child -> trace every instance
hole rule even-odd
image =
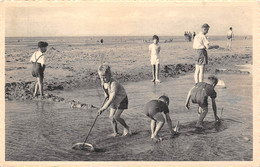
[[[197,51],[197,55],[195,58],[195,71],[194,75],[195,83],[202,82],[203,82],[204,76],[205,65],[208,64],[208,57],[206,49],[211,49],[213,48],[209,46],[209,41],[208,41],[206,36],[204,36],[208,33],[210,26],[207,24],[203,24],[201,28],[201,32],[195,36],[193,45],[193,49],[196,49]]]
[[[152,39],[153,39],[153,43],[149,45],[149,50],[151,57],[150,62],[151,60],[152,70],[153,78],[152,82],[160,82],[159,77],[159,69],[160,65],[159,58],[160,49],[161,49],[159,45],[158,46],[159,38],[157,35],[154,35]]]
[[[35,85],[35,90],[33,94],[33,96],[34,98],[37,94],[38,88],[41,96],[42,98],[43,96],[43,82],[45,66],[45,54],[44,54],[47,50],[48,43],[46,42],[40,41],[39,43],[38,41],[38,46],[39,50],[33,53],[32,58],[31,56],[30,62],[37,62],[36,65],[36,71],[35,76],[37,79],[37,81]]]
[[[123,111],[128,108],[128,100],[126,92],[122,85],[112,78],[111,69],[110,71],[110,66],[102,64],[98,69],[98,74],[101,80],[101,84],[103,88],[105,96],[105,98],[109,98],[108,99],[104,105],[99,109],[98,113],[100,116],[103,111],[105,111],[110,105],[110,113],[109,117],[111,120],[112,125],[114,134],[113,132],[112,136],[116,136],[119,135],[117,127],[117,122],[118,122],[124,127],[123,136],[130,135],[131,133],[129,128],[123,119],[120,117]]]
[[[232,40],[234,36],[233,34],[232,27],[230,27],[229,31],[227,33],[227,49],[231,50],[229,49],[231,49]]]
[[[166,96],[162,96],[157,100],[152,100],[145,105],[145,107],[144,111],[145,115],[151,118],[151,138],[155,141],[157,142],[163,140],[157,136],[160,130],[163,126],[165,122],[165,118],[166,119],[168,126],[172,135],[176,134],[175,133],[175,132],[172,128],[172,122],[169,113],[168,104],[169,106],[169,98]],[[163,113],[165,114],[162,114]],[[176,128],[177,130],[177,127]]]
[[[206,116],[208,112],[208,96],[210,96],[212,100],[212,106],[214,114],[215,120],[218,121],[219,121],[219,119],[217,115],[217,108],[216,104],[215,99],[217,95],[214,89],[218,82],[218,81],[217,77],[213,76],[210,76],[208,77],[209,83],[202,82],[196,83],[194,87],[189,91],[185,105],[186,109],[189,110],[190,103],[189,103],[191,98],[192,103],[198,104],[199,108],[198,107],[199,119],[196,125],[196,128],[203,128],[202,124],[203,120]]]

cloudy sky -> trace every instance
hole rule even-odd
[[[161,36],[166,35],[183,35],[184,31],[193,31],[198,32],[202,24],[207,23],[211,26],[209,35],[225,35],[229,27],[232,26],[236,35],[252,35],[252,9],[248,7],[242,6],[180,6],[169,3],[103,3],[94,3],[92,4],[69,7],[68,6],[40,7],[7,7],[5,15],[6,23],[5,28],[6,36],[91,36],[100,36],[104,35],[111,36],[117,35],[119,36],[123,35],[130,36],[149,35],[157,34]]]

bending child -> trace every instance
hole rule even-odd
[[[206,116],[208,112],[208,96],[210,96],[212,100],[212,106],[214,114],[215,120],[215,121],[219,121],[219,119],[217,115],[217,106],[215,100],[215,99],[217,96],[217,94],[214,89],[218,82],[218,78],[212,75],[208,77],[208,79],[209,83],[202,82],[196,83],[194,87],[192,88],[191,89],[188,94],[187,97],[185,105],[186,109],[189,110],[190,102],[190,98],[192,102],[193,103],[198,104],[198,108],[199,120],[197,121],[196,128],[202,128],[203,130],[203,121]]]
[[[151,120],[151,138],[155,141],[157,142],[163,140],[158,135],[159,132],[163,126],[166,119],[169,128],[172,135],[176,134],[177,131],[178,133],[178,128],[176,125],[176,132],[174,131],[172,127],[172,122],[169,113],[168,104],[169,106],[169,98],[166,96],[162,96],[157,100],[152,100],[148,102],[145,106],[144,112],[146,116],[148,116]]]
[[[114,79],[112,78],[112,74],[110,68],[110,66],[102,64],[98,69],[98,74],[101,80],[101,84],[103,88],[105,96],[105,98],[109,98],[108,99],[101,109],[99,109],[98,113],[100,116],[103,111],[105,111],[110,105],[110,113],[109,117],[111,120],[113,131],[114,132],[111,136],[115,136],[119,135],[117,127],[117,122],[118,122],[124,127],[123,136],[130,135],[131,133],[129,128],[125,122],[121,117],[122,112],[126,109],[128,108],[128,100],[126,92],[123,86]]]
[[[156,35],[154,35],[152,39],[153,39],[153,43],[149,45],[149,50],[151,57],[150,62],[151,60],[152,70],[153,78],[152,82],[160,82],[159,77],[159,70],[160,64],[159,57],[160,49],[161,49],[158,43],[159,43],[159,37]]]

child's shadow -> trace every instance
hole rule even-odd
[[[213,121],[204,121],[203,123],[203,127],[205,128],[196,128],[196,121],[191,122],[186,124],[180,125],[180,133],[183,134],[188,135],[186,136],[197,134],[206,134],[217,133],[225,130],[229,127],[227,125],[223,120],[222,122],[221,120],[217,122]]]

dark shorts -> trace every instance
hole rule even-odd
[[[150,113],[147,113],[145,114],[153,120],[161,122],[165,122],[165,120],[162,112],[159,112],[153,115],[148,114]]]
[[[112,103],[111,106],[112,109],[128,109],[128,97],[127,96],[120,102],[121,103],[117,106]]]
[[[232,39],[232,36],[227,36],[227,39]]]
[[[45,78],[44,77],[44,70],[40,63],[36,63],[36,70],[35,77]]]
[[[206,49],[197,49],[197,55],[195,57],[195,64],[199,65],[203,65],[208,64],[208,57]]]

